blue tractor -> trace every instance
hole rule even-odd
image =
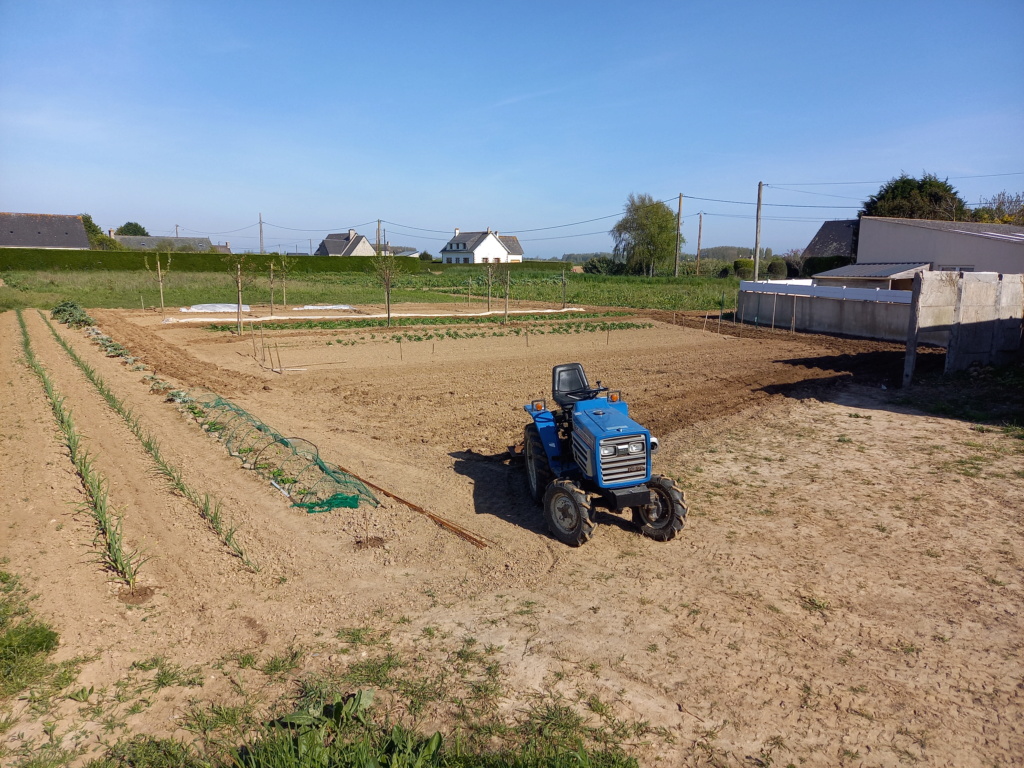
[[[529,488],[534,499],[542,503],[547,527],[556,538],[570,546],[580,546],[592,537],[595,526],[592,509],[597,506],[619,513],[631,510],[634,523],[644,535],[659,541],[671,541],[684,526],[687,510],[682,492],[671,478],[651,473],[651,460],[659,445],[649,431],[629,417],[628,407],[619,393],[601,385],[590,387],[581,363],[568,363],[552,368],[552,398],[559,409],[550,411],[545,400],[535,400],[523,407],[533,420],[525,427],[524,452]]]

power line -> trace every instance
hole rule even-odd
[[[359,224],[353,226],[341,227],[302,228],[296,228],[273,224],[264,220],[263,225],[292,231],[307,232],[320,232],[325,231],[354,229],[374,223],[376,220]]]
[[[883,184],[887,183],[893,179],[885,179],[887,180],[865,181],[829,182],[784,183],[777,186],[816,186],[839,185],[852,185]],[[947,180],[955,180],[985,178],[989,178],[1024,175],[1024,171],[1020,172],[1014,172],[993,174],[973,175],[954,177],[947,177]]]

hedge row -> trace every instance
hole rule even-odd
[[[67,271],[98,270],[129,271],[145,270],[147,256],[151,268],[155,268],[154,252],[8,248],[0,248],[0,271]],[[298,256],[289,270],[291,274],[371,272],[372,257],[342,257]],[[173,272],[222,272],[228,269],[221,254],[201,253],[175,253],[171,255]],[[453,265],[424,262],[414,258],[398,257],[397,262],[402,272],[413,273],[461,268],[478,271],[481,265]],[[261,272],[267,272],[271,260],[278,264],[280,256],[266,254],[250,254],[246,266]],[[514,267],[557,271],[570,266],[563,262],[529,261]]]

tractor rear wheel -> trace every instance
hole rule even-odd
[[[642,534],[654,540],[664,542],[672,540],[684,526],[687,512],[683,493],[672,479],[661,475],[653,475],[648,485],[652,494],[653,504],[633,507],[633,521],[639,528]]]
[[[546,490],[553,477],[545,450],[535,423],[529,423],[524,430],[524,457],[526,465],[527,478],[530,494],[536,502],[542,502]]]
[[[545,520],[549,529],[554,536],[565,544],[576,547],[582,545],[592,537],[595,525],[591,518],[591,506],[587,497],[571,480],[557,479],[549,485],[544,495],[543,503]]]

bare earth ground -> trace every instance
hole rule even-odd
[[[22,361],[15,313],[0,315],[0,516],[0,555],[39,597],[33,607],[61,633],[60,658],[86,656],[80,684],[111,691],[137,661],[160,655],[203,670],[203,687],[163,687],[113,727],[86,704],[61,703],[61,730],[90,745],[127,731],[182,736],[183,717],[198,702],[231,703],[258,685],[250,670],[218,664],[233,654],[273,655],[303,648],[298,674],[342,671],[374,649],[352,652],[334,637],[344,627],[389,630],[391,647],[428,668],[448,664],[452,646],[469,637],[501,648],[501,714],[513,717],[533,700],[564,700],[593,720],[606,704],[620,719],[652,726],[626,745],[646,765],[769,765],[1013,765],[1024,752],[1022,545],[1024,477],[1020,440],[903,409],[891,396],[902,357],[892,345],[723,327],[723,334],[672,325],[662,312],[651,329],[560,335],[390,343],[368,340],[369,331],[270,331],[289,373],[273,374],[252,359],[252,339],[161,322],[150,313],[94,311],[100,326],[168,380],[196,392],[211,390],[238,403],[283,434],[310,439],[324,457],[486,538],[492,545],[478,550],[397,502],[308,516],[258,478],[130,371],[75,331],[58,330],[136,412],[192,486],[221,499],[259,573],[248,572],[183,501],[164,488],[137,442],[60,349],[35,311],[25,313],[35,351],[70,406],[123,519],[127,544],[155,556],[142,568],[142,583],[156,591],[143,605],[126,605],[95,561],[94,531],[38,382]],[[549,394],[551,365],[572,360],[624,394],[636,418],[662,439],[656,470],[681,480],[691,509],[687,527],[675,541],[661,545],[638,536],[625,520],[604,514],[593,541],[576,550],[547,537],[518,465],[499,458],[523,433],[523,402]],[[8,747],[14,749],[42,732],[28,702],[15,702]],[[440,710],[417,721],[426,729],[452,725]],[[375,536],[386,540],[383,548],[357,548],[356,542]]]

